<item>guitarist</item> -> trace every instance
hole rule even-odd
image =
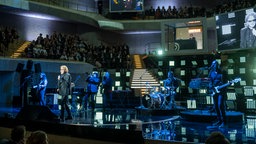
[[[226,92],[226,88],[223,88],[218,91],[220,91],[219,93],[215,92],[215,87],[221,85],[227,81],[227,76],[225,72],[223,71],[221,71],[220,66],[218,62],[219,61],[214,60],[211,65],[209,75],[209,77],[211,81],[209,88],[210,88],[210,91],[213,91],[213,94],[214,108],[216,112],[217,116],[217,122],[216,122],[212,125],[221,128],[225,126],[226,124],[226,110],[225,112],[226,107],[225,102],[227,98]]]
[[[178,81],[181,80],[175,77],[174,76],[173,72],[171,71],[169,71],[168,73],[168,77],[165,81],[164,79],[164,87],[167,91],[168,96],[170,99],[170,103],[168,104],[172,107],[169,108],[175,108],[176,106],[175,102],[176,90],[178,88],[179,84]]]
[[[37,89],[36,90],[36,94],[38,97],[39,101],[39,105],[44,106],[46,105],[45,98],[46,86],[47,88],[48,81],[45,73],[41,72],[43,73],[40,73],[40,79],[38,84],[33,86],[33,88]]]

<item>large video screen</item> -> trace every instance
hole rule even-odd
[[[110,8],[110,12],[134,12],[143,11],[144,9],[144,0],[109,0]]]
[[[250,9],[242,10],[234,12],[222,14],[215,17],[216,19],[217,38],[218,44],[218,50],[228,50],[241,49],[256,48],[256,15],[255,10],[256,9],[252,8]]]

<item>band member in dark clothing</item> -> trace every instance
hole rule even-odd
[[[91,101],[90,101],[89,105],[93,110],[95,107],[95,94],[97,94],[98,90],[99,82],[100,84],[100,79],[98,77],[98,73],[93,73],[93,74],[88,76],[86,80],[87,83],[88,81],[86,92],[86,94],[83,99],[84,104],[84,108],[87,109],[88,98],[91,97]]]
[[[46,105],[45,98],[45,94],[46,88],[48,83],[47,78],[45,73],[40,73],[40,80],[39,84],[38,84],[32,87],[35,88],[37,91],[38,96],[39,100],[39,104],[42,106],[45,106]]]
[[[109,104],[110,108],[112,105],[112,80],[110,76],[109,72],[105,72],[105,74],[102,82],[103,90],[103,105],[105,109],[108,104]]]
[[[67,66],[63,65],[60,68],[60,75],[58,77],[58,88],[57,90],[62,97],[61,104],[61,112],[60,116],[61,120],[64,120],[64,112],[65,108],[68,114],[67,118],[65,119],[67,120],[72,119],[71,112],[68,105],[68,95],[72,94],[71,93],[71,76],[68,72],[68,70]]]
[[[214,60],[210,68],[209,77],[211,81],[210,86],[210,90],[212,94],[214,103],[214,108],[216,112],[217,116],[217,122],[212,125],[215,126],[220,127],[220,128],[225,126],[226,124],[226,107],[225,102],[227,98],[226,92],[226,88],[223,88],[219,90],[221,92],[217,93],[215,92],[214,88],[223,84],[225,80],[226,81],[227,81],[227,77],[225,73],[222,71],[221,70],[218,61]]]
[[[178,81],[179,79],[175,77],[174,76],[172,71],[169,71],[168,73],[168,77],[165,81],[164,79],[164,87],[167,91],[167,94],[170,99],[170,104],[168,105],[172,106],[169,108],[173,108],[176,107],[175,101],[176,89],[177,89],[179,85],[178,86]]]

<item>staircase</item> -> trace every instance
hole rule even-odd
[[[29,45],[31,42],[27,41],[25,41],[11,56],[13,58],[17,58],[22,55],[22,54]]]
[[[135,96],[140,96],[146,94],[148,92],[148,88],[152,88],[158,86],[160,86],[160,84],[154,77],[147,69],[143,68],[144,66],[143,62],[140,55],[134,55],[134,59],[133,60],[135,68],[133,74],[133,76],[131,84],[131,88],[135,89]]]

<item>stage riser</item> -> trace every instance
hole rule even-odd
[[[185,120],[193,122],[205,122],[210,123],[216,121],[217,119],[216,113],[212,113],[204,111],[196,110],[192,110],[188,111],[184,111],[180,113],[180,116]],[[233,111],[230,111],[226,112],[227,123],[243,123],[244,121],[244,114],[240,112]]]

